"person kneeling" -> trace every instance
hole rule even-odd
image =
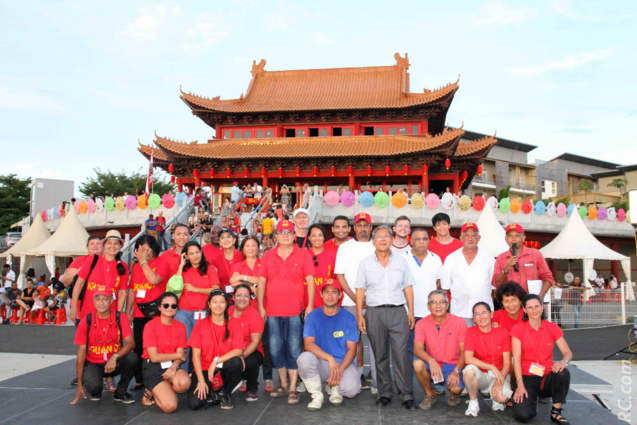
[[[102,287],[96,290],[93,295],[93,302],[96,311],[85,316],[79,324],[76,333],[74,343],[79,345],[76,364],[77,380],[83,384],[77,386],[75,400],[70,404],[76,404],[80,398],[86,398],[85,390],[91,401],[100,401],[103,388],[103,378],[121,375],[114,396],[114,400],[129,404],[135,401],[131,395],[126,390],[132,379],[139,362],[138,356],[132,351],[135,346],[134,340],[128,318],[124,315],[111,310],[113,299],[113,289]]]
[[[339,405],[343,402],[343,397],[352,398],[359,394],[361,390],[361,384],[357,369],[352,363],[356,355],[356,350],[359,337],[356,319],[351,313],[339,307],[338,303],[342,293],[341,285],[337,280],[327,279],[323,286],[321,293],[323,304],[322,308],[312,311],[306,318],[304,328],[304,347],[306,351],[301,354],[297,360],[299,374],[307,390],[312,395],[312,401],[308,405],[309,410],[319,410],[322,406],[324,399],[322,388],[322,381],[326,381],[330,404]]]
[[[505,327],[492,327],[492,314],[490,306],[483,302],[477,302],[473,308],[473,320],[478,325],[467,329],[465,340],[465,361],[467,365],[463,372],[463,378],[470,400],[465,415],[477,417],[479,411],[478,390],[488,390],[493,401],[492,410],[501,411],[505,409],[507,402],[512,395],[509,372],[511,368],[511,339]]]
[[[454,407],[460,405],[460,395],[464,387],[461,370],[462,371],[465,365],[463,353],[465,336],[467,326],[464,319],[447,312],[449,302],[448,302],[445,290],[434,290],[428,294],[428,309],[432,314],[418,321],[415,328],[414,349],[415,358],[413,365],[415,374],[426,394],[419,407],[423,410],[429,410],[436,401],[436,396],[432,388],[431,379],[436,383],[446,382],[450,393],[447,400],[449,406]]]
[[[199,320],[195,325],[190,336],[188,343],[192,350],[192,359],[194,371],[191,377],[191,384],[188,394],[188,405],[193,410],[197,410],[203,407],[208,402],[215,404],[221,403],[221,409],[232,409],[231,393],[239,386],[244,369],[244,363],[241,357],[243,353],[243,339],[241,330],[234,326],[229,326],[229,318],[227,296],[225,292],[219,289],[215,289],[209,293],[208,302],[209,314],[206,319]]]
[[[177,296],[171,292],[166,292],[159,297],[159,308],[160,316],[154,318],[144,327],[143,338],[142,372],[145,389],[143,404],[148,405],[156,404],[164,413],[170,413],[176,410],[178,402],[177,393],[187,391],[191,383],[190,375],[179,366],[188,358],[185,350],[187,346],[186,329],[185,325],[173,319],[177,311]]]

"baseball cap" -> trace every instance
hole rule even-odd
[[[464,224],[463,225],[461,228],[461,233],[463,233],[468,229],[473,229],[477,232],[479,232],[479,228],[478,228],[477,224],[476,224],[472,222],[468,222]]]
[[[233,184],[234,185],[238,185],[238,182],[234,181]]]
[[[307,209],[303,208],[299,208],[295,210],[293,214],[293,218],[294,218],[300,213],[304,213],[308,215],[309,217],[309,213]]]
[[[355,216],[355,218],[354,222],[356,223],[361,220],[364,220],[372,224],[372,220],[370,215],[366,213],[362,212]]]
[[[112,294],[112,290],[103,289],[101,289],[105,287],[99,286],[98,287],[99,289],[93,293],[93,297],[97,296],[98,295],[105,295],[110,297]]]
[[[514,230],[522,234],[525,234],[523,227],[521,225],[514,223],[512,223],[508,225],[505,230],[505,233],[507,233],[511,230]]]
[[[332,286],[340,292],[343,293],[342,288],[339,281],[338,280],[329,278],[324,282],[323,287],[324,288],[330,285]]]
[[[204,211],[204,216],[208,216],[209,214],[210,213],[206,211],[205,213]]]
[[[278,222],[276,229],[277,232],[281,232],[283,230],[289,230],[293,232],[295,231],[293,222],[289,220],[282,220]]]

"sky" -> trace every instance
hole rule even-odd
[[[635,81],[637,33],[634,29],[637,7],[635,1],[585,2],[564,0],[492,2],[472,1],[283,1],[235,0],[213,1],[14,1],[0,0],[0,174],[75,180],[76,186],[92,174],[92,168],[135,171],[147,167],[147,160],[137,151],[138,141],[148,145],[158,135],[184,141],[207,141],[215,132],[194,115],[179,97],[180,89],[208,97],[237,98],[248,89],[252,60],[267,59],[266,70],[278,70],[395,65],[394,53],[409,54],[412,93],[437,88],[460,79],[460,86],[447,116],[447,125],[486,134],[539,146],[530,153],[530,159],[548,160],[566,152],[622,164],[637,163],[637,91]]]

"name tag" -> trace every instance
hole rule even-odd
[[[108,361],[107,354],[105,350],[103,353],[103,355],[104,361]]]
[[[527,263],[523,265],[526,267],[531,267],[535,264],[531,263]]]
[[[225,289],[226,293],[232,293],[234,292],[234,288],[230,285],[227,285]]]
[[[172,366],[172,362],[170,361],[164,361],[166,362],[161,362],[161,367],[162,369],[166,369]]]
[[[194,319],[197,320],[205,319],[207,316],[207,311],[197,311],[195,312],[194,313]]]
[[[337,331],[333,333],[334,338],[344,337],[342,336],[344,336],[344,332],[342,331]]]
[[[545,367],[536,363],[532,363],[529,369],[529,373],[540,377],[544,376]]]
[[[146,295],[146,290],[140,289],[142,290],[137,290],[136,295],[137,298],[144,298]]]

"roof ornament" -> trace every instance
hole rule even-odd
[[[397,63],[396,66],[407,69],[409,69],[410,66],[408,58],[408,54],[406,52],[404,58],[400,56],[399,52],[395,53],[394,58],[395,58]]]
[[[253,77],[262,72],[264,72],[264,68],[266,64],[266,60],[262,58],[258,65],[254,59],[253,61],[252,70],[251,72]]]

